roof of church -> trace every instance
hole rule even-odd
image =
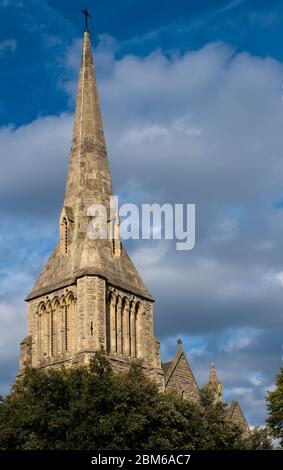
[[[166,374],[172,363],[172,361],[167,361],[169,362],[162,363],[162,368],[164,372],[164,374]]]
[[[162,363],[162,368],[164,372],[165,383],[165,387],[169,382],[175,371],[181,359],[181,357],[185,361],[187,368],[194,383],[198,390],[198,386],[195,378],[184,352],[183,351],[182,346],[182,342],[179,338],[178,343],[178,349],[175,358],[171,361],[164,363]]]
[[[237,400],[232,400],[232,401],[228,409],[227,408],[227,413],[230,420],[239,425],[245,432],[250,433],[250,429],[243,412],[239,403]]]
[[[110,200],[113,193],[100,107],[89,33],[85,31],[83,46],[81,65],[71,150],[63,209],[62,213],[68,222],[68,239],[70,243],[67,255],[62,252],[60,242],[50,257],[44,269],[27,299],[30,300],[71,284],[78,278],[87,275],[96,275],[104,277],[108,283],[145,298],[152,300],[151,295],[145,286],[126,250],[122,247],[121,256],[113,256],[112,240],[94,240],[89,238],[88,231],[90,220],[88,212],[88,208],[94,204],[103,204],[106,208],[108,217],[111,217]]]

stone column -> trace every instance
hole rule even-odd
[[[57,357],[59,355],[60,351],[60,343],[59,345],[60,337],[60,328],[61,310],[58,301],[56,301],[56,302],[53,306],[54,327],[54,355]]]
[[[36,334],[37,338],[37,365],[39,365],[41,361],[42,357],[42,332],[43,322],[42,317],[43,319],[42,311],[43,310],[39,311],[38,311],[36,315],[37,317],[37,330]]]
[[[131,357],[136,357],[136,323],[135,304],[133,303],[131,304],[130,313],[130,329],[131,349]]]
[[[72,297],[70,297],[68,303],[67,309],[68,321],[68,329],[67,334],[68,332],[68,352],[72,352],[73,350],[74,341],[73,334],[74,329],[73,331],[74,304],[74,298]]]
[[[124,356],[128,357],[130,354],[130,334],[129,327],[130,329],[129,314],[129,303],[128,299],[124,299],[123,310],[123,352]]]
[[[122,318],[122,302],[120,297],[118,297],[117,302],[116,308],[117,322],[117,352],[120,356],[122,353],[122,333],[123,329]]]
[[[42,359],[47,359],[49,350],[49,313],[45,307],[43,315],[43,355]]]
[[[54,325],[54,312],[52,308],[50,308],[49,315],[49,321],[50,319],[49,325],[50,323],[49,332],[49,351],[50,357],[54,357],[55,355],[55,344]]]
[[[58,305],[58,322],[57,326],[58,328],[57,332],[58,340],[57,338],[58,344],[58,353],[60,356],[61,358],[64,354],[64,322],[63,324],[64,318],[64,306],[59,304]]]
[[[116,353],[117,351],[117,327],[116,306],[116,299],[115,297],[112,293],[110,299],[110,304],[109,308],[110,310],[109,314],[110,318],[110,352],[112,353]]]
[[[65,355],[68,351],[69,346],[68,329],[69,328],[68,323],[68,308],[66,303],[64,301],[63,310],[63,354]]]
[[[136,312],[136,349],[137,357],[142,358],[143,358],[143,310],[142,306],[139,302],[136,307],[135,314]]]
[[[76,353],[78,349],[77,344],[78,340],[77,331],[77,301],[76,297],[73,298],[72,307],[72,352],[75,353]]]

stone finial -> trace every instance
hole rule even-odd
[[[181,349],[182,347],[182,340],[180,338],[177,340],[178,348]]]

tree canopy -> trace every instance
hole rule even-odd
[[[273,437],[279,440],[281,447],[283,447],[283,368],[281,368],[279,373],[276,379],[276,386],[275,390],[268,393],[267,396],[267,403],[269,414],[269,418],[268,416],[267,422],[272,431]]]
[[[141,363],[134,362],[126,374],[114,374],[107,359],[102,353],[96,353],[88,366],[69,369],[43,371],[29,368],[23,377],[14,385],[11,394],[0,401],[0,449],[5,450],[21,449],[76,450],[107,450],[130,449],[134,450],[199,449],[247,449],[259,445],[243,438],[241,430],[227,419],[227,405],[223,403],[214,404],[207,391],[202,391],[200,404],[188,402],[174,393],[161,393],[157,385],[145,378]]]

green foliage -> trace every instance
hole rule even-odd
[[[0,402],[0,450],[23,449],[88,449],[97,450],[112,449],[156,450],[182,449],[236,449],[248,447],[247,441],[243,440],[240,430],[226,419],[226,405],[220,404],[214,405],[208,393],[203,391],[200,404],[187,402],[173,393],[164,394],[159,392],[158,386],[144,377],[141,363],[135,361],[127,374],[114,374],[106,357],[100,353],[96,353],[89,366],[68,370],[50,370],[46,372],[33,369],[27,370],[24,377],[14,387],[11,394]]]
[[[273,437],[279,440],[281,446],[283,447],[283,368],[281,368],[279,373],[276,379],[276,388],[274,391],[267,393],[267,403],[269,414],[269,418],[268,416],[267,422],[271,429],[273,434]]]
[[[271,450],[273,449],[272,438],[269,428],[267,427],[259,428],[261,427],[257,427],[252,430],[251,436],[248,443],[248,448],[251,450]]]

